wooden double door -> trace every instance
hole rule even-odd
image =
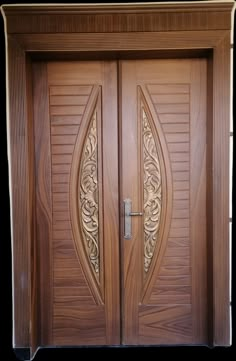
[[[207,120],[206,116],[207,86],[207,64],[205,59],[159,59],[154,60],[39,62],[33,64],[33,118],[35,142],[36,202],[35,216],[36,222],[35,232],[37,259],[37,280],[39,306],[38,315],[38,332],[41,345],[125,345],[208,344],[208,310],[210,306],[207,279],[207,170]]]

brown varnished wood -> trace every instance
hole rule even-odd
[[[206,129],[207,135],[207,146],[206,163],[208,180],[207,181],[208,187],[206,196],[207,206],[207,212],[208,216],[207,223],[207,260],[208,264],[207,283],[208,314],[208,334],[209,344],[213,345],[214,341],[213,340],[214,331],[213,320],[214,315],[213,306],[213,270],[214,272],[213,265],[213,210],[212,206],[213,202],[213,176],[212,172],[213,152],[213,58],[212,56],[208,58],[207,65],[207,125]]]
[[[35,147],[34,151],[35,161],[35,178],[36,196],[35,201],[36,209],[35,213],[36,229],[36,246],[38,269],[38,292],[40,301],[39,314],[40,326],[39,331],[40,335],[39,344],[46,345],[51,344],[52,340],[52,315],[53,311],[52,306],[52,294],[53,290],[52,285],[52,259],[51,255],[52,239],[52,214],[51,155],[49,109],[49,103],[47,77],[47,63],[33,64],[33,79],[34,111],[34,129]]]
[[[31,327],[30,342],[32,350],[32,353],[34,353],[40,343],[40,337],[39,330],[37,326],[39,322],[40,316],[40,301],[39,303],[40,296],[38,287],[39,281],[39,275],[37,243],[36,226],[35,202],[36,190],[34,179],[35,169],[34,144],[34,130],[33,121],[34,117],[33,110],[33,103],[32,72],[32,65],[29,57],[27,57],[26,62],[26,68],[27,74],[26,78],[27,82],[27,100],[28,128],[28,135],[29,149],[31,149],[29,156],[29,167],[31,174],[29,181],[29,193],[31,197],[30,202],[31,212],[30,210],[31,240],[30,249],[31,255],[31,287],[30,291],[31,293]]]
[[[208,187],[207,186],[209,175],[206,170],[206,162],[207,152],[211,149],[207,149],[207,140],[206,135],[207,121],[207,95],[206,70],[207,64],[205,60],[199,61],[192,60],[191,76],[190,111],[191,116],[190,127],[190,184],[191,193],[190,206],[190,227],[192,270],[192,296],[193,318],[193,331],[198,343],[205,343],[207,339],[207,316],[208,318],[207,307],[212,308],[208,303],[207,292],[207,273],[211,272],[207,263],[207,226],[208,212],[206,200]]]
[[[175,343],[184,344],[188,344],[192,342],[191,333],[192,326],[191,319],[191,309],[189,305],[172,305],[167,308],[164,306],[156,306],[148,305],[150,306],[140,305],[140,319],[141,321],[140,332],[142,336],[141,340],[142,343],[151,345],[156,343],[157,337],[161,345],[162,344]],[[155,322],[155,315],[158,311],[159,322]],[[178,326],[178,332],[171,332],[171,330],[176,328]],[[168,325],[165,331],[165,324]],[[155,332],[152,330],[155,329]]]
[[[49,34],[16,34],[12,35],[23,48],[33,52],[48,51],[59,51],[62,42],[64,51],[78,51],[82,52],[87,51],[123,51],[127,50],[132,51],[142,50],[143,51],[159,49],[171,49],[174,42],[174,49],[187,49],[210,48],[214,47],[218,42],[220,38],[225,36],[228,32],[227,30],[209,30],[207,31],[197,31],[185,32],[181,31],[165,32],[148,32],[100,33],[73,33],[69,34],[65,33],[59,34],[55,33]]]
[[[9,117],[10,123],[8,129],[10,152],[11,193],[12,239],[13,275],[13,286],[14,290],[13,297],[14,314],[13,312],[14,326],[14,330],[13,343],[14,347],[29,347],[30,343],[30,331],[29,327],[31,303],[30,290],[30,283],[31,279],[30,274],[31,265],[30,260],[30,254],[32,231],[32,219],[31,196],[29,193],[29,186],[31,183],[32,174],[29,168],[32,149],[29,149],[28,137],[30,136],[30,131],[28,131],[27,116],[26,83],[25,53],[13,39],[9,39],[8,47],[9,57],[9,101],[10,105],[9,112]],[[16,88],[23,95],[18,98]],[[17,58],[17,62],[13,61]]]
[[[34,95],[35,99],[34,113],[36,148],[36,174],[38,181],[38,208],[43,207],[49,214],[37,214],[38,230],[38,253],[41,259],[46,259],[50,253],[48,248],[51,248],[51,262],[47,261],[48,269],[40,261],[41,325],[41,344],[66,345],[119,344],[119,267],[117,218],[118,218],[117,159],[118,143],[115,148],[117,121],[117,103],[116,64],[104,62],[78,63],[35,63],[34,68]],[[81,171],[83,145],[87,136],[94,109],[97,109],[98,145],[99,218],[99,231],[101,274],[100,283],[101,293],[96,295],[96,280],[91,277],[91,267],[88,262],[86,253],[83,249],[81,231],[73,227],[79,223],[81,209],[77,213],[78,201],[77,190],[81,181],[79,175]],[[45,194],[45,188],[50,182],[51,202],[49,207]],[[39,120],[44,111],[49,114],[44,116],[44,126]],[[42,177],[51,175],[50,181],[42,182]],[[45,147],[41,146],[41,139],[45,139]],[[50,171],[44,171],[48,166],[52,167]],[[111,138],[113,152],[111,150],[110,140]],[[105,267],[103,258],[107,261]],[[110,117],[113,112],[112,123]],[[114,133],[112,137],[106,135]],[[100,89],[104,92],[103,98]],[[80,102],[79,108],[76,102]],[[104,282],[106,286],[103,292]]]
[[[104,307],[102,307],[98,310],[96,306],[87,304],[86,310],[80,311],[76,306],[77,303],[75,301],[75,306],[57,308],[55,311],[55,325],[54,338],[58,340],[58,344],[65,345],[73,345],[82,344],[93,345],[95,339],[97,345],[103,345],[107,342],[103,332],[100,331],[106,327],[105,318],[105,314]],[[62,332],[66,328],[68,332]],[[96,318],[96,324],[93,322]],[[77,339],[79,334],[79,340]]]
[[[163,241],[157,245],[157,249],[154,254],[152,264],[150,268],[149,275],[143,284],[142,291],[142,303],[149,299],[151,290],[154,282],[155,282],[155,277],[158,272],[160,265],[159,261],[162,257],[163,252],[165,251],[166,245],[170,224],[170,218],[165,216],[170,212],[172,208],[173,196],[173,186],[171,180],[172,179],[170,162],[167,145],[165,139],[159,119],[156,116],[155,110],[149,96],[147,89],[146,90],[144,86],[140,87],[142,94],[142,100],[147,110],[147,113],[150,119],[153,119],[153,125],[152,130],[157,143],[157,151],[159,158],[160,165],[160,169],[162,176],[162,214],[163,214],[160,225],[159,237]],[[141,170],[143,160],[141,155]]]
[[[206,200],[206,60],[147,60],[145,61],[122,61],[122,156],[123,171],[122,184],[123,198],[131,197],[135,210],[144,211],[140,207],[140,192],[142,180],[142,164],[139,157],[141,144],[138,133],[141,129],[139,113],[134,112],[140,100],[137,96],[137,86],[143,87],[145,100],[150,103],[149,108],[155,120],[156,127],[162,127],[162,122],[158,114],[179,114],[179,122],[175,121],[171,130],[171,119],[167,129],[165,121],[162,129],[164,146],[158,151],[163,153],[165,168],[160,170],[166,172],[170,163],[171,172],[167,175],[167,194],[172,198],[170,190],[173,185],[173,203],[165,216],[163,199],[162,206],[163,217],[166,217],[165,225],[168,236],[167,245],[165,245],[165,237],[159,232],[158,240],[163,246],[161,251],[153,256],[155,267],[149,268],[153,276],[144,298],[140,300],[140,286],[142,282],[143,256],[143,224],[140,220],[132,219],[133,229],[134,234],[131,240],[124,240],[124,343],[164,344],[187,343],[203,344],[208,342],[207,331],[206,248]],[[132,134],[133,143],[129,142],[129,153],[132,160],[127,156],[125,147],[128,140],[128,135]],[[182,128],[181,115],[188,115]],[[141,278],[132,283],[133,274]],[[184,217],[178,214],[178,210],[185,211]],[[132,175],[136,180],[130,181]],[[178,145],[185,145],[182,149]],[[178,324],[178,331],[174,326]],[[137,223],[139,227],[135,232]],[[129,99],[129,104],[124,100]],[[167,321],[170,316],[172,321]]]
[[[78,166],[82,161],[82,148],[97,98],[98,87],[94,88],[94,82],[99,81],[99,70],[96,80],[96,72],[93,73],[94,77],[85,79],[90,85],[83,85],[81,78],[81,72],[78,72],[78,66],[70,70],[67,64],[53,64],[48,64],[49,74],[49,85],[51,90],[50,101],[54,93],[60,96],[60,101],[58,105],[51,105],[51,117],[57,116],[62,123],[58,126],[61,133],[59,137],[52,132],[52,143],[58,144],[59,150],[59,158],[62,165],[68,164],[68,174],[66,183],[62,184],[55,183],[54,188],[54,230],[55,228],[54,236],[56,249],[60,249],[60,257],[55,265],[54,272],[54,313],[53,334],[55,343],[62,343],[76,344],[83,341],[88,344],[94,344],[92,332],[87,331],[87,336],[82,326],[79,333],[79,340],[70,325],[69,319],[72,319],[75,328],[76,323],[81,322],[77,318],[78,313],[91,312],[87,309],[88,305],[94,305],[93,323],[93,327],[95,327],[98,314],[103,307],[102,300],[97,300],[98,294],[93,292],[97,289],[95,284],[91,279],[91,270],[87,260],[87,255],[78,246],[82,246],[82,235],[74,232],[74,225],[78,224],[80,216],[77,212],[76,220],[70,210],[70,204],[77,209],[79,195],[76,194],[79,187],[78,177],[80,173]],[[62,148],[60,139],[66,136],[68,127],[71,127],[71,116],[73,116],[72,121],[78,117],[81,124],[74,129],[74,133],[75,137],[69,139],[67,144],[72,146],[72,151],[70,155],[70,160],[66,162],[62,159],[67,156]],[[84,93],[86,98],[83,105],[64,104],[65,100],[65,94],[74,97],[75,93],[78,101]],[[63,272],[61,268],[64,263],[64,259],[68,257],[69,250],[69,257],[77,259],[77,262],[71,263],[67,272]],[[64,223],[64,228],[58,229],[57,215],[63,215],[69,222],[69,228],[68,223]],[[76,79],[76,85],[71,85],[71,78],[72,70]],[[105,326],[100,331],[100,335],[104,340],[105,330]],[[84,63],[81,67],[85,66],[85,72],[91,72],[91,67],[86,68]],[[63,200],[58,199],[58,194],[63,194]],[[53,163],[57,166],[58,162],[52,158]],[[62,170],[58,169],[58,176]],[[76,172],[72,172],[75,167]],[[100,306],[96,306],[97,301]],[[80,148],[76,147],[79,143]],[[58,67],[61,67],[58,73]],[[69,305],[69,309],[66,313],[66,311]],[[51,129],[56,126],[54,124]]]
[[[121,316],[120,311],[120,277],[119,240],[119,180],[118,157],[118,98],[117,69],[116,62],[103,62],[104,89],[102,106],[103,108],[103,128],[102,133],[103,145],[102,150],[104,185],[103,183],[104,197],[103,203],[104,211],[104,261],[105,277],[104,281],[105,287],[105,298],[107,303],[106,312],[107,327],[106,330],[106,340],[107,344],[120,344],[120,320]],[[109,289],[109,284],[112,287]]]
[[[181,4],[176,3],[172,4],[165,3],[159,4],[142,4],[136,3],[135,8],[129,4],[96,5],[96,7],[87,5],[67,6],[59,5],[43,7],[39,5],[37,7],[17,6],[12,7],[4,4],[4,10],[8,17],[8,33],[31,33],[38,32],[45,33],[56,32],[60,33],[91,32],[124,32],[145,31],[149,32],[154,31],[171,31],[180,30],[184,31],[218,29],[229,29],[231,3],[206,4],[202,1],[201,3]]]
[[[228,213],[228,156],[229,56],[230,15],[233,3],[219,2],[205,2],[191,4],[134,4],[119,5],[65,6],[3,6],[2,11],[5,15],[8,35],[9,95],[8,129],[10,169],[13,243],[14,291],[14,346],[32,347],[32,353],[40,342],[40,316],[37,303],[39,286],[39,279],[34,222],[34,184],[36,184],[34,171],[31,106],[30,64],[26,65],[26,59],[62,60],[113,59],[170,58],[208,57],[207,83],[207,145],[206,149],[207,209],[207,280],[208,342],[217,345],[230,345],[229,315],[229,286]],[[173,165],[173,188],[175,195],[172,217],[173,228],[167,251],[169,255],[163,259],[162,270],[171,276],[172,261],[176,264],[178,280],[188,272],[191,256],[188,250],[187,226],[186,221],[190,213],[188,194],[191,178],[188,169],[191,165],[191,159],[186,155],[189,149],[188,142],[181,143],[179,135],[191,132],[189,115],[159,113],[159,118],[165,133],[169,139],[170,160]],[[55,206],[58,211],[54,215],[55,232],[68,230],[70,223],[67,198],[64,192],[70,170],[69,161],[76,134],[60,134],[59,126],[67,127],[68,121],[70,125],[80,127],[83,115],[63,115],[64,108],[57,108],[59,113],[51,116],[53,138],[51,150],[53,156],[52,173],[52,186],[59,190],[55,195]],[[177,312],[186,323],[189,318],[188,313],[184,314],[181,304],[191,302],[189,286],[178,287],[170,292],[163,284],[153,288],[150,303],[155,308],[157,302],[175,301],[177,305],[168,312],[171,317]],[[65,287],[71,269],[68,260],[74,269],[76,257],[68,243],[59,238],[53,248],[55,254],[56,276],[55,281],[58,287]],[[55,89],[51,88],[52,102],[59,102],[54,96],[76,96],[75,82],[68,94],[64,93],[63,85],[58,83]],[[119,319],[118,294],[114,293],[111,298],[107,319],[115,312],[117,321]],[[197,214],[204,199],[204,185],[200,182],[199,194],[193,212]],[[57,313],[58,329],[54,335],[61,341],[64,309]],[[144,323],[142,329],[148,332],[149,310],[144,308],[139,310]],[[196,322],[186,327],[194,327],[198,336],[203,330],[200,319],[194,318]],[[72,271],[71,282],[75,287],[82,276],[81,272]],[[107,273],[106,280],[118,283],[118,273]],[[118,245],[109,244],[107,256],[118,251]],[[76,295],[70,295],[69,301],[76,310],[78,303]],[[107,328],[108,340],[113,331],[116,327],[114,322]],[[159,303],[160,317],[170,317]],[[162,108],[166,107],[165,93],[163,88],[161,94]],[[115,193],[111,192],[113,201],[109,205],[113,210],[117,200]],[[196,300],[194,308],[200,310],[204,305]],[[90,325],[94,309],[85,317]],[[98,324],[103,325],[102,310],[98,317]],[[94,332],[94,336],[102,343],[105,339]],[[110,234],[114,234],[109,225],[104,225]],[[65,128],[65,132],[75,132],[75,128]],[[112,224],[118,224],[117,213]],[[112,261],[118,267],[118,261],[114,257]],[[76,322],[84,317],[79,313]],[[117,174],[110,170],[110,178]],[[154,342],[153,336],[149,334],[148,339]],[[91,302],[90,296],[85,296],[87,302]],[[186,224],[180,232],[180,224]],[[68,336],[67,341],[76,341]],[[187,89],[181,96],[186,97]],[[181,237],[176,237],[176,229]],[[202,283],[198,288],[205,287]]]
[[[120,74],[121,78],[121,128],[121,137],[120,141],[121,153],[121,172],[122,176],[121,183],[121,199],[124,200],[129,197],[132,201],[132,211],[141,211],[142,197],[139,190],[142,189],[139,173],[140,172],[139,163],[140,156],[138,148],[141,136],[141,130],[140,125],[137,121],[138,114],[137,99],[137,92],[133,90],[133,85],[136,73],[136,62],[121,62]],[[122,299],[123,306],[122,344],[138,344],[138,304],[137,300],[141,292],[141,280],[142,270],[140,266],[141,258],[141,246],[140,242],[142,231],[142,217],[132,217],[132,238],[129,240],[124,240],[124,205],[121,201],[121,225],[123,226],[122,241],[123,256],[122,265],[122,276],[123,280]],[[124,135],[132,134],[128,141]],[[135,282],[133,282],[133,277],[134,273],[136,278]]]
[[[70,195],[72,231],[73,231],[78,255],[82,255],[84,256],[79,256],[82,267],[85,273],[86,277],[90,284],[95,300],[96,304],[103,304],[104,300],[104,283],[103,265],[101,271],[101,276],[99,282],[101,287],[98,287],[96,279],[92,273],[91,275],[91,265],[89,264],[83,242],[76,242],[76,240],[81,239],[81,230],[82,226],[80,214],[80,211],[77,200],[79,196],[75,197],[77,190],[81,181],[82,174],[81,173],[82,153],[84,145],[84,140],[88,131],[93,113],[97,109],[99,116],[99,127],[101,123],[101,116],[99,86],[94,86],[91,92],[89,99],[87,100],[87,104],[84,115],[83,124],[78,134],[73,153],[73,161],[71,162],[70,187]],[[102,223],[99,223],[99,231],[100,249],[101,263],[102,261],[104,244],[102,234],[103,230]],[[102,190],[99,186],[99,202],[101,199]],[[101,185],[103,182],[103,176],[100,171],[100,183]],[[99,164],[102,164],[101,156],[98,160]],[[102,216],[99,209],[99,220]],[[99,144],[101,137],[99,137]]]
[[[20,14],[22,13],[27,14],[32,14],[36,13],[41,14],[51,14],[55,13],[57,14],[86,13],[91,14],[112,13],[115,9],[116,13],[125,13],[126,11],[129,13],[148,13],[153,12],[154,9],[158,10],[158,12],[166,12],[167,8],[171,12],[195,11],[200,9],[204,11],[212,11],[212,9],[216,11],[223,11],[230,10],[232,6],[232,1],[228,0],[224,1],[220,1],[216,0],[211,2],[207,4],[203,2],[194,2],[193,4],[190,2],[171,2],[171,4],[164,2],[159,3],[161,4],[149,3],[146,4],[142,3],[136,3],[134,7],[131,3],[122,4],[116,3],[107,3],[95,4],[95,8],[92,4],[81,4],[77,5],[73,4],[47,4],[46,6],[41,4],[34,4],[37,5],[33,7],[26,4],[22,5],[16,4],[12,6],[8,4],[4,5],[4,9],[7,14],[14,13]]]
[[[214,344],[219,345],[228,344],[230,339],[230,332],[229,281],[229,186],[229,109],[228,102],[229,98],[230,64],[230,54],[228,50],[230,45],[230,36],[229,34],[224,37],[215,50],[216,55],[213,59],[213,76],[216,82],[213,86],[213,120],[212,131],[213,153],[212,163],[213,169],[212,176],[213,194],[213,290],[213,306],[214,312],[213,316],[214,332]]]

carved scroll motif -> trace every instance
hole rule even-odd
[[[98,197],[98,165],[97,134],[97,120],[96,109],[91,121],[91,125],[88,131],[83,150],[82,157],[82,161],[80,179],[80,211],[84,246],[86,250],[88,258],[97,278],[99,279],[99,220]]]
[[[144,272],[147,276],[151,264],[155,249],[157,245],[160,225],[160,221],[162,201],[162,186],[160,166],[157,150],[152,130],[146,113],[142,106],[143,151],[144,179]]]

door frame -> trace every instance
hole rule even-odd
[[[30,349],[32,355],[39,345],[37,332],[38,312],[37,284],[37,259],[35,231],[34,199],[35,195],[34,184],[35,177],[33,155],[33,128],[31,74],[31,63],[36,60],[67,60],[112,59],[182,57],[208,57],[208,96],[207,123],[210,149],[208,163],[210,175],[208,182],[209,191],[207,201],[212,211],[209,215],[208,224],[208,258],[209,334],[213,345],[229,345],[231,341],[230,329],[229,208],[229,145],[230,123],[230,52],[231,18],[233,5],[231,1],[217,2],[204,2],[128,4],[50,5],[2,5],[1,11],[4,18],[6,42],[7,86],[7,124],[11,217],[13,273],[13,347]]]

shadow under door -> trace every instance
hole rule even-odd
[[[207,121],[206,117],[207,63],[205,59],[162,59],[154,60],[39,62],[33,64],[33,78],[36,192],[36,244],[39,291],[39,338],[42,345],[81,345],[208,344],[208,334],[207,261],[207,205],[206,196],[207,174]]]

